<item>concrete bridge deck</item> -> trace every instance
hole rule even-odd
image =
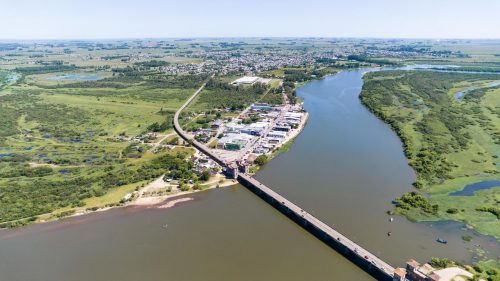
[[[298,206],[249,175],[245,173],[238,173],[237,178],[240,183],[255,193],[268,202],[274,207],[299,224],[311,233],[349,259],[370,274],[379,280],[393,280],[394,272],[394,268],[367,250],[363,248],[317,218],[308,213]],[[211,152],[209,148],[193,139],[189,137],[179,124],[178,119],[180,114],[198,94],[202,91],[206,84],[205,82],[186,102],[175,114],[174,119],[174,129],[184,140],[190,143],[200,151],[212,159],[224,168],[229,169],[234,169],[235,163],[227,163]]]
[[[354,262],[361,266],[371,274],[377,276],[378,279],[391,280],[394,274],[394,268],[370,252],[337,231],[284,197],[271,189],[254,178],[247,174],[239,174],[238,179],[241,184],[249,188],[262,197],[262,195],[274,201],[272,205],[305,228],[309,230],[314,229],[315,235],[328,244],[338,244],[343,248],[340,254],[347,255],[354,255]]]

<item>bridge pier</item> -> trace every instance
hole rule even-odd
[[[356,244],[317,219],[289,201],[246,174],[240,174],[238,180],[241,184],[275,208],[283,214],[298,224],[327,245],[332,248],[378,280],[389,281],[393,281],[393,274],[394,270],[391,266],[380,260],[366,250],[359,246],[353,250],[347,245],[356,245]],[[360,255],[357,251],[368,254],[370,259],[366,259],[364,255]],[[376,258],[376,265],[372,264]]]
[[[289,218],[301,226],[306,230],[358,266],[378,280],[388,281],[393,280],[394,268],[384,262],[347,238],[322,222],[313,216],[305,212],[296,205],[248,175],[248,166],[236,163],[228,164],[214,154],[204,145],[190,138],[179,125],[178,119],[181,112],[202,90],[206,84],[205,82],[175,113],[173,122],[175,130],[183,140],[191,144],[201,152],[211,158],[225,169],[226,173],[233,178],[237,179],[244,186]],[[355,250],[351,250],[348,245],[355,245],[360,252],[367,253],[369,260],[358,254]]]

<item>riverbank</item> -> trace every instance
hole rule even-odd
[[[78,211],[75,210],[75,213],[62,217],[47,220],[39,221],[40,223],[52,221],[68,217],[73,217],[92,214],[93,213],[107,211],[112,209],[137,206],[161,208],[167,208],[175,206],[177,203],[190,201],[192,200],[180,199],[174,200],[176,198],[205,191],[216,188],[228,187],[237,184],[237,181],[233,180],[225,180],[221,183],[219,179],[216,181],[212,179],[209,183],[204,185],[199,189],[191,189],[186,191],[182,191],[179,189],[167,195],[155,196],[149,196],[143,197],[140,195],[132,200],[125,203],[118,203],[114,206],[96,207],[89,209]],[[158,181],[163,181],[163,176],[162,176],[139,191],[144,193],[146,190],[151,191],[151,187],[153,189],[159,188],[156,185]],[[132,192],[127,194],[133,194]]]
[[[234,185],[238,183],[235,179],[227,179],[219,174],[218,174],[197,189],[195,189],[192,185],[189,190],[181,190],[178,185],[167,183],[164,180],[162,176],[148,185],[138,191],[131,201],[125,204],[125,206],[153,206],[161,203],[167,200],[181,196],[195,193],[216,188],[226,187]]]
[[[292,129],[290,133],[273,151],[268,154],[264,154],[268,156],[267,163],[279,155],[288,151],[291,146],[295,140],[300,134],[304,129],[306,125],[309,118],[309,113],[305,111],[303,117],[300,123],[296,129]],[[260,170],[261,166],[255,164],[250,167],[250,174],[254,175]]]
[[[197,203],[179,202],[169,210],[145,207],[117,208],[80,219],[72,219],[5,232],[23,232],[17,237],[3,240],[1,256],[12,263],[7,272],[19,272],[11,266],[31,264],[54,270],[50,277],[60,276],[64,262],[74,256],[85,264],[103,264],[114,259],[116,267],[102,266],[97,270],[106,270],[110,279],[134,274],[134,268],[152,268],[146,274],[158,273],[158,280],[167,276],[181,279],[194,272],[200,274],[188,276],[193,280],[205,280],[207,275],[219,278],[244,276],[257,280],[270,276],[283,277],[294,280],[305,280],[313,275],[321,279],[327,279],[335,276],[343,280],[374,280],[359,269],[289,221],[244,188],[230,187],[185,196],[194,198]],[[297,90],[298,96],[304,98],[304,107],[309,114],[306,128],[293,141],[293,149],[275,158],[256,175],[258,179],[316,216],[394,266],[401,266],[410,258],[426,262],[432,257],[446,257],[465,263],[475,260],[475,249],[484,250],[488,256],[498,257],[498,249],[492,241],[464,230],[461,223],[412,223],[401,217],[395,217],[392,223],[384,212],[391,206],[389,200],[409,190],[414,175],[402,153],[400,141],[389,128],[360,105],[358,95],[362,85],[361,71],[344,71],[335,77],[313,82]],[[76,269],[80,277],[95,278],[96,274],[85,267]],[[467,243],[461,239],[463,235],[472,235],[474,243]],[[449,240],[447,245],[436,243],[436,236]],[[207,247],[220,252],[214,260],[213,251],[201,251]],[[190,271],[189,267],[194,264],[203,270]],[[99,256],[88,248],[99,249]],[[17,258],[19,253],[26,253],[25,257]],[[43,257],[47,252],[52,259]],[[221,262],[228,266],[220,269]],[[31,276],[41,276],[38,271]],[[279,235],[280,239],[268,239]],[[256,266],[263,270],[255,271]]]
[[[480,74],[472,74],[432,72],[373,72],[366,75],[361,100],[364,105],[384,122],[390,125],[403,142],[404,150],[410,164],[417,174],[417,180],[413,185],[429,196],[413,195],[406,195],[397,200],[397,212],[404,215],[413,221],[426,221],[451,220],[464,222],[481,233],[500,239],[500,228],[498,224],[498,207],[494,207],[498,199],[497,192],[500,185],[473,192],[468,196],[450,195],[468,186],[490,180],[498,180],[500,169],[497,163],[499,145],[498,132],[500,128],[500,116],[493,110],[499,106],[498,99],[499,89],[485,88],[456,100],[456,92],[479,82],[498,79],[498,76],[491,76]],[[402,92],[401,88],[408,89]]]
[[[287,152],[295,140],[300,134],[304,129],[306,125],[309,118],[309,113],[304,111],[304,115],[297,129],[293,129],[291,132],[280,145],[276,147],[274,151],[270,154],[270,160],[271,160],[280,154],[283,153]]]
[[[221,187],[228,187],[237,184],[237,181],[226,178],[220,174],[217,174],[206,182],[198,185],[190,184],[187,190],[181,190],[177,184],[170,184],[163,181],[163,176],[151,182],[145,181],[114,188],[102,196],[85,199],[85,205],[81,207],[69,207],[61,208],[49,213],[39,215],[31,219],[24,219],[17,221],[5,222],[10,224],[9,228],[15,228],[25,226],[29,224],[36,224],[57,221],[65,218],[82,216],[114,209],[132,206],[139,206],[154,207],[175,198]],[[160,195],[151,193],[165,191]],[[167,185],[171,187],[170,191],[166,192]],[[149,190],[150,194],[144,195]]]

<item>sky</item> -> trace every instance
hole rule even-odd
[[[204,37],[366,37],[389,38],[477,38],[500,39],[500,0],[300,0],[141,0],[0,0],[1,13],[0,20],[0,40],[15,39],[82,39]]]

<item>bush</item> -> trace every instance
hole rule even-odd
[[[446,258],[441,259],[433,257],[431,260],[430,264],[434,267],[439,268],[446,268],[454,265],[454,263],[453,262]]]
[[[261,155],[257,157],[254,161],[255,164],[259,166],[262,166],[266,164],[269,160],[267,155]]]
[[[410,207],[417,208],[422,210],[427,213],[433,214],[437,214],[439,207],[438,205],[431,205],[427,198],[425,198],[422,194],[415,192],[409,192],[411,193],[404,194],[402,197],[395,200],[398,204],[400,208],[405,209],[410,209]]]
[[[183,191],[189,191],[190,187],[188,185],[181,183],[179,186],[180,190]]]
[[[204,181],[208,181],[210,178],[211,174],[209,170],[207,169],[203,170],[203,171],[200,176],[200,180]]]

